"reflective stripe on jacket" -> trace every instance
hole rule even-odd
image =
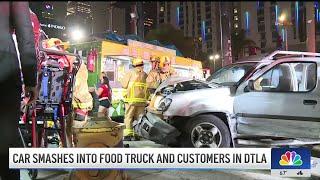
[[[76,108],[83,109],[92,109],[93,103],[94,102],[80,102],[78,99],[74,98],[72,102],[73,107],[76,109]]]
[[[146,82],[147,74],[143,71],[142,67],[137,67],[131,71],[127,74],[125,76],[121,81],[122,87],[128,90],[125,98],[125,102],[132,104],[140,104],[142,105],[146,103],[148,95],[147,92],[147,86]]]
[[[147,100],[147,85],[146,83],[136,82],[130,82],[129,85],[130,93],[127,94],[127,98],[125,98],[125,102],[132,103],[145,103]]]

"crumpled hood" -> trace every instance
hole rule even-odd
[[[160,85],[157,89],[157,92],[160,88],[161,89],[168,86],[169,85],[171,85],[182,82],[193,80],[193,78],[187,77],[171,76],[162,83]]]
[[[156,92],[157,92],[164,88],[165,87],[179,83],[191,81],[195,81],[204,83],[211,87],[215,87],[214,88],[219,86],[220,85],[210,84],[207,82],[202,80],[196,79],[194,79],[190,77],[170,76],[172,77],[170,77],[166,80],[160,84],[161,85],[157,88]]]
[[[167,111],[163,112],[165,116],[191,116],[202,113],[209,112],[221,112],[232,113],[233,107],[233,101],[234,97],[231,96],[231,92],[229,87],[224,87],[220,86],[220,87],[213,88],[199,89],[179,92],[173,93],[165,97],[173,100],[169,107]]]

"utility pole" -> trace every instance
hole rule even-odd
[[[287,15],[285,14],[281,14],[281,16],[279,18],[278,22],[275,23],[275,25],[279,25],[283,27],[284,34],[283,35],[284,37],[283,38],[285,41],[285,50],[288,51],[288,28],[293,25],[292,24],[290,21],[290,20],[287,19]]]
[[[134,2],[131,6],[131,14],[130,12],[131,19],[130,24],[131,22],[131,33],[137,35],[137,17],[138,19],[137,14],[137,4],[135,3]]]
[[[113,7],[111,4],[110,11],[110,31],[113,31]]]
[[[112,30],[113,26],[113,9],[114,7],[112,3],[110,1],[109,5],[109,9],[108,7],[109,13],[109,28],[108,28],[110,32],[113,32],[113,28]]]
[[[306,2],[306,12],[307,28],[307,39],[306,41],[307,51],[312,52],[316,52],[316,47],[315,38],[316,40],[315,31],[315,23],[314,16],[315,18],[314,6],[314,2],[312,1],[308,2]]]
[[[221,15],[222,17],[221,8],[221,1],[219,1],[219,15],[220,31],[220,41],[221,57],[221,66],[223,66],[224,56],[223,45],[223,41],[222,26],[222,19]]]

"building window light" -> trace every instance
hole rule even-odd
[[[238,24],[234,24],[234,28],[238,28]]]
[[[234,20],[237,21],[238,21],[238,16],[234,16]]]
[[[160,12],[163,12],[164,11],[164,7],[162,7],[164,6],[160,7]]]
[[[237,9],[234,9],[234,13],[237,13]]]

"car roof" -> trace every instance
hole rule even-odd
[[[263,59],[269,55],[268,53],[264,53],[262,54],[257,55],[253,55],[245,57],[244,57],[238,60],[238,62],[242,62],[255,61],[259,61]]]
[[[165,81],[161,83],[157,89],[162,89],[162,88],[167,86],[173,84],[181,82],[193,80],[195,78],[187,77],[186,77],[175,75],[168,77]]]
[[[316,62],[320,62],[320,58],[318,57],[293,57],[289,58],[283,58],[276,60],[272,60],[277,62],[279,63],[286,62],[294,62],[309,61]]]
[[[231,64],[241,64],[254,63],[258,63],[261,61],[256,60],[254,61],[247,61],[235,62]]]
[[[320,57],[318,56],[313,57],[307,56],[303,57],[299,56],[285,55],[287,56],[278,57],[274,59],[271,59],[270,56],[263,54],[261,55],[256,55],[250,58],[249,57],[242,60],[246,60],[244,61],[240,61],[233,63],[232,64],[232,65],[241,64],[255,63],[260,64],[270,64],[276,61],[282,63],[280,62],[297,61],[307,61],[320,62]],[[274,52],[276,55],[276,52],[285,52],[287,51],[276,51]],[[304,53],[309,53],[307,52],[301,52]],[[290,52],[291,51],[289,51],[286,52]],[[317,53],[316,53],[314,54],[319,54]],[[311,52],[310,54],[312,54]]]

